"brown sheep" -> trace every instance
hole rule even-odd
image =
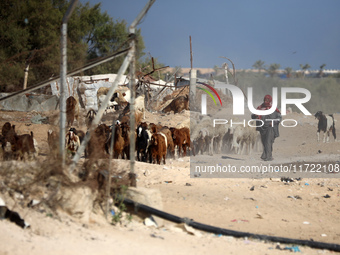
[[[70,128],[71,125],[72,127],[75,119],[77,122],[77,126],[79,126],[79,105],[77,100],[72,96],[71,96],[67,98],[66,103],[66,111],[67,123]]]
[[[101,158],[108,158],[107,143],[109,139],[111,130],[110,131],[110,127],[105,124],[101,124],[96,127],[96,128],[92,134],[87,146],[85,154],[85,157],[90,158],[98,159]]]
[[[3,125],[2,130],[2,136],[6,137],[7,133],[11,131],[12,129],[12,125],[8,122],[7,122]]]
[[[188,95],[184,96],[180,96],[176,98],[168,105],[162,110],[163,113],[167,113],[173,111],[174,111],[174,114],[179,113],[184,110],[189,110],[189,99]]]
[[[80,143],[82,143],[83,139],[84,139],[86,134],[85,133],[85,132],[79,129],[73,128],[75,134],[79,137]]]
[[[0,158],[2,161],[5,157],[5,146],[6,144],[5,139],[6,138],[1,135],[0,136]]]
[[[122,129],[120,124],[118,123],[115,124],[114,134],[114,138],[113,153],[113,157],[116,159],[120,158],[119,157],[121,155],[123,159],[123,152],[125,144],[124,137],[123,139],[122,133]]]
[[[128,123],[122,123],[121,126],[122,132],[122,136],[124,140],[124,145],[122,154],[122,158],[125,159],[130,159],[130,128]]]
[[[186,152],[188,147],[190,151],[191,149],[190,132],[189,128],[185,127],[179,129],[171,127],[170,129],[172,133],[172,137],[174,142],[175,147],[177,144],[178,148],[178,156],[180,157],[181,153],[183,155],[181,156],[186,156]],[[183,153],[182,151],[183,149]]]
[[[149,125],[149,129],[151,132],[152,133],[156,133],[163,128],[163,126],[159,124],[150,123]]]
[[[166,164],[165,158],[166,159],[167,150],[164,136],[162,134],[156,133],[158,134],[153,134],[151,138],[151,142],[149,147],[150,157],[151,155],[150,162],[150,163],[154,163],[160,164],[162,157],[163,159],[163,163]]]
[[[17,145],[17,135],[15,131],[15,125],[12,125],[8,122],[7,122],[3,125],[2,130],[2,134],[4,138],[4,147],[6,147],[6,159],[11,159],[16,157]]]
[[[135,128],[137,128],[140,123],[141,123],[143,114],[141,111],[137,110],[135,112]],[[118,119],[120,122],[121,123],[126,123],[130,124],[130,116],[129,114],[131,113],[129,113],[125,115],[124,114],[120,114],[118,118]]]
[[[36,151],[34,145],[33,137],[33,133],[31,130],[30,134],[27,134],[16,136],[16,150],[15,152],[16,158],[23,160],[25,159],[25,156],[27,153],[28,157],[28,158],[35,157],[35,153]]]
[[[168,152],[170,157],[174,158],[175,156],[175,148],[172,136],[172,134],[169,128],[168,127],[164,127],[160,129],[159,132],[164,133],[167,138],[167,152]]]

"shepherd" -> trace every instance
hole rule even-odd
[[[253,119],[258,119],[263,121],[263,125],[256,128],[261,133],[261,139],[263,146],[263,152],[260,158],[265,161],[273,161],[272,153],[273,149],[273,145],[275,138],[279,137],[279,123],[281,122],[282,118],[280,111],[276,108],[274,112],[268,115],[252,115]],[[272,108],[272,98],[270,95],[266,95],[262,104],[257,107],[257,110],[267,110]]]

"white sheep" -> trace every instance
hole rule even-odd
[[[125,105],[130,102],[131,94],[130,89],[123,87],[124,88],[119,88],[115,90],[115,92],[111,99],[114,101],[109,100],[109,104],[114,105]],[[106,87],[100,87],[97,92],[97,100],[98,108],[100,108],[101,104],[104,100],[110,88]]]
[[[238,126],[230,128],[232,136],[233,136],[232,141],[231,149],[236,151],[235,152],[235,153],[240,154],[246,154],[250,155],[252,153],[253,149],[258,147],[256,146],[260,141],[259,137],[259,133],[258,130],[257,132],[255,127],[245,126],[246,127],[239,125]]]
[[[114,112],[115,110],[114,111],[114,106],[118,104],[118,103],[114,101],[112,103],[109,99],[108,104],[104,112],[104,114],[107,114],[109,112]],[[106,95],[100,95],[98,98],[99,102],[98,100],[98,106],[100,107],[105,99],[106,97]]]
[[[35,150],[35,152],[33,156],[35,158],[38,156],[40,151],[39,146],[36,139],[34,138],[33,137],[33,142]]]
[[[215,153],[221,153],[224,135],[228,132],[229,124],[216,124],[214,128],[213,124],[213,120],[212,118],[208,116],[204,116],[198,123],[192,126],[192,130],[191,134],[193,142],[194,141],[198,141],[198,139],[205,139],[205,141],[209,143],[207,144],[208,148],[208,153],[209,155],[213,155]]]
[[[139,96],[135,99],[135,109],[141,111],[143,114],[143,119],[145,119],[145,96],[143,95]]]

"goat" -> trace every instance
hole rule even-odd
[[[2,136],[5,137],[6,137],[6,136],[12,129],[12,125],[8,122],[7,122],[3,125],[2,130]]]
[[[165,137],[166,136],[158,133],[152,135],[151,140],[149,153],[150,157],[150,163],[156,163],[160,164],[162,159],[163,159],[163,163],[166,164],[166,160],[165,162],[167,151],[167,147]]]
[[[8,122],[7,122],[3,125],[2,130],[2,134],[4,138],[5,158],[9,160],[16,157],[17,145],[17,135],[15,131],[15,125],[12,125]]]
[[[5,144],[6,146],[5,137],[1,135],[0,136],[0,158],[2,161],[5,157],[4,155],[5,153]]]
[[[137,128],[137,127],[141,122],[142,118],[142,114],[143,114],[141,111],[137,110],[135,112],[135,128]],[[130,115],[128,114],[124,115],[123,113],[118,116],[118,120],[122,123],[130,123]]]
[[[112,100],[117,103],[116,110],[123,109],[130,102],[131,94],[130,90],[128,89],[117,89],[113,95]]]
[[[122,129],[120,124],[116,122],[114,130],[114,136],[113,134],[114,139],[113,152],[113,157],[116,159],[118,159],[120,155],[123,157],[123,152],[125,144],[124,137],[123,139],[122,133]],[[111,138],[109,141],[111,142]]]
[[[91,109],[90,109],[87,114],[86,117],[87,119],[86,124],[88,129],[90,128],[94,119],[96,115],[97,114],[95,110]]]
[[[152,134],[151,133],[147,128],[147,124],[144,122],[143,122],[137,127],[136,134],[137,132],[136,141],[136,146],[137,156],[137,160],[140,161],[146,162],[148,149],[150,142]]]
[[[149,126],[149,130],[150,128],[151,133],[156,133],[163,128],[163,126],[159,124],[150,123]]]
[[[79,126],[79,105],[77,100],[72,96],[71,96],[67,98],[66,103],[66,109],[67,123],[69,127],[73,126],[73,123],[75,119],[77,122],[77,126]]]
[[[320,139],[320,131],[323,131],[324,133],[323,138],[323,142],[329,142],[330,131],[332,131],[333,136],[336,142],[336,136],[335,123],[333,114],[330,114],[327,116],[322,113],[322,111],[319,111],[314,115],[317,120],[318,118],[317,142],[318,141],[319,143]],[[327,136],[327,141],[326,138],[326,134]]]
[[[105,115],[109,112],[114,112],[116,107],[118,104],[118,103],[114,101],[113,96],[108,102],[104,112],[104,116]],[[98,100],[98,109],[101,106],[105,99],[106,95],[100,95],[98,98],[99,102]]]
[[[8,142],[4,136],[0,135],[0,155],[2,160],[9,160],[11,159],[13,154],[12,152],[12,148],[11,143]]]
[[[160,133],[165,135],[166,136],[167,146],[167,151],[170,157],[175,158],[175,148],[171,130],[167,127],[162,127],[159,131]]]
[[[189,110],[189,99],[188,95],[184,96],[180,96],[174,99],[173,100],[173,101],[162,110],[163,113],[167,113],[173,111],[174,111],[174,114],[182,112],[184,110]]]
[[[108,142],[110,138],[110,127],[105,124],[100,124],[95,128],[87,145],[85,154],[87,158],[94,159],[107,158],[109,154],[108,149],[109,147]]]
[[[186,153],[188,147],[190,151],[191,149],[191,143],[190,136],[190,132],[189,128],[184,127],[179,129],[171,127],[170,130],[172,134],[172,138],[174,143],[174,145],[178,147],[178,157],[182,156],[186,156]]]
[[[126,88],[117,88],[110,100],[110,106],[114,106],[116,111],[117,110],[124,108],[126,106],[130,99],[130,90]],[[98,89],[97,94],[97,98],[98,108],[100,108],[101,104],[108,92],[110,88],[104,87],[102,87]]]
[[[30,134],[27,134],[16,136],[16,151],[15,153],[17,158],[20,158],[22,161],[25,157],[25,154],[29,155],[28,156],[28,158],[33,157],[34,159],[36,151],[35,149],[33,137],[33,133],[31,130]]]
[[[128,123],[122,123],[121,126],[122,132],[122,136],[124,140],[124,145],[122,153],[122,157],[124,160],[126,156],[126,159],[130,159],[130,128]]]
[[[77,131],[73,128],[69,128],[71,129],[66,133],[66,139],[65,144],[67,153],[72,154],[70,155],[74,156],[80,146],[80,140],[78,136],[75,131]]]
[[[85,137],[85,132],[79,129],[73,128],[75,134],[79,137],[80,143],[82,143],[82,142]]]

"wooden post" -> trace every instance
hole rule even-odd
[[[28,76],[30,61],[31,62],[34,56],[36,50],[33,50],[28,57],[26,61],[26,65],[24,71],[24,80],[23,89],[26,89],[27,88],[27,84]]]
[[[191,36],[189,36],[190,42],[190,57],[191,69],[193,69],[193,60],[192,51],[192,47]]]
[[[27,83],[29,68],[29,61],[28,63],[27,61],[26,66],[24,70],[24,80],[23,89],[26,89],[27,87]]]

